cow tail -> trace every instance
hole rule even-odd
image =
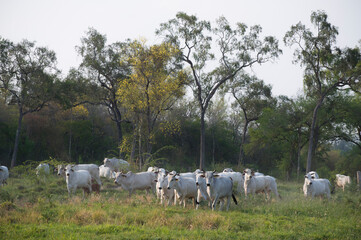
[[[237,205],[237,199],[236,199],[234,194],[232,192],[232,197],[235,204]]]

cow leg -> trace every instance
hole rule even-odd
[[[217,194],[213,202],[212,206],[212,210],[213,212],[215,208],[218,201],[219,196]]]

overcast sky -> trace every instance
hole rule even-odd
[[[18,42],[24,39],[37,42],[37,46],[46,46],[57,53],[58,65],[65,76],[70,67],[77,67],[81,60],[75,50],[75,46],[80,44],[80,39],[91,26],[102,34],[106,34],[109,43],[142,37],[146,38],[149,44],[160,42],[155,35],[155,31],[160,24],[174,18],[177,12],[182,11],[196,16],[202,20],[208,20],[212,22],[220,16],[224,16],[231,24],[242,22],[248,25],[258,24],[262,26],[264,35],[272,35],[279,39],[284,54],[274,63],[268,63],[253,69],[255,74],[273,87],[273,95],[286,95],[294,98],[302,88],[302,69],[298,66],[292,64],[292,59],[293,50],[283,45],[283,36],[290,27],[300,21],[310,27],[310,16],[312,11],[319,10],[325,10],[329,17],[329,22],[338,27],[339,33],[337,45],[341,47],[355,47],[361,38],[361,0],[255,0],[251,1],[237,0],[129,0],[104,0],[100,1],[92,0],[0,0],[0,36],[14,42]]]

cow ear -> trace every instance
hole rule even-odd
[[[217,170],[213,170],[213,173],[217,172],[215,171]]]
[[[305,174],[305,178],[308,178],[307,174],[306,176]]]
[[[206,176],[203,174],[201,175],[199,176],[203,178]]]
[[[158,182],[157,178],[156,180],[155,178],[154,182]]]

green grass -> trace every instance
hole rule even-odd
[[[212,211],[203,203],[198,211],[193,209],[191,203],[185,209],[180,206],[163,207],[158,204],[154,196],[138,192],[129,200],[127,192],[116,189],[112,181],[103,179],[104,183],[100,196],[94,194],[83,200],[80,189],[75,197],[69,199],[67,194],[65,180],[51,175],[46,181],[36,178],[30,171],[25,174],[18,174],[11,177],[6,186],[0,188],[0,239],[188,239],[361,239],[361,194],[353,188],[349,188],[345,193],[338,189],[331,200],[316,199],[312,200],[305,200],[302,193],[302,183],[289,183],[277,181],[282,200],[265,201],[262,195],[252,197],[246,201],[243,196],[236,196],[239,201],[238,207],[232,203],[230,211],[226,212]]]

